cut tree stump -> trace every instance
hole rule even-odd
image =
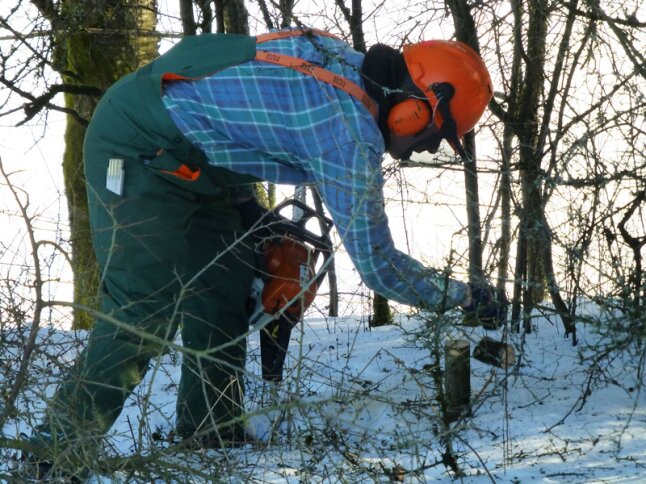
[[[446,412],[445,417],[448,423],[456,421],[461,416],[471,414],[470,397],[471,390],[470,381],[470,346],[468,340],[448,340],[445,344],[445,394]]]
[[[473,352],[473,358],[487,364],[502,368],[508,368],[514,365],[516,360],[514,347],[500,341],[497,341],[489,337],[483,337],[478,343]]]

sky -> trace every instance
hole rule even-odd
[[[0,160],[12,183],[17,190],[23,204],[28,203],[27,212],[32,221],[37,239],[61,243],[68,235],[67,206],[63,190],[62,157],[64,146],[62,140],[65,127],[64,117],[57,113],[50,113],[46,125],[37,123],[15,128],[20,117],[0,118]],[[4,179],[0,179],[0,273],[4,279],[10,274],[21,274],[25,264],[33,266],[26,222],[20,214],[19,206]],[[63,257],[52,258],[53,246],[45,245],[38,251],[47,278],[58,282],[46,286],[50,299],[71,300],[72,291],[70,270]]]

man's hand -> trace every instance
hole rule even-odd
[[[480,285],[468,284],[468,292],[466,301],[462,306],[466,318],[477,324],[480,324],[487,329],[495,329],[501,326],[506,322],[508,301],[503,291],[499,291],[489,284]]]

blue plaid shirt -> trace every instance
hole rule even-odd
[[[395,248],[384,209],[381,164],[384,142],[376,123],[365,107],[344,91],[288,68],[253,60],[218,72],[199,80],[166,82],[162,98],[174,121],[185,136],[203,150],[211,164],[244,174],[250,174],[276,184],[315,184],[334,222],[344,246],[366,285],[388,299],[410,305],[430,308],[439,307],[446,292],[446,306],[456,306],[465,299],[465,284],[450,280]],[[300,35],[260,44],[260,49],[297,57],[319,65],[363,86],[360,72],[363,56],[338,39],[323,37],[307,38]]]

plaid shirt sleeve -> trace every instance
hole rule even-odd
[[[349,255],[363,280],[371,289],[389,299],[409,305],[433,308],[442,305],[455,306],[465,299],[465,285],[438,274],[395,248],[384,209],[381,160],[384,150],[383,139],[373,118],[359,102],[343,91],[285,67],[251,61],[224,70],[196,81],[174,81],[164,86],[164,103],[180,130],[205,152],[210,163],[240,173],[250,174],[277,184],[316,184]],[[363,84],[359,72],[363,57],[343,42],[330,38],[291,37],[262,44],[262,49],[302,58],[348,78],[359,85]]]

